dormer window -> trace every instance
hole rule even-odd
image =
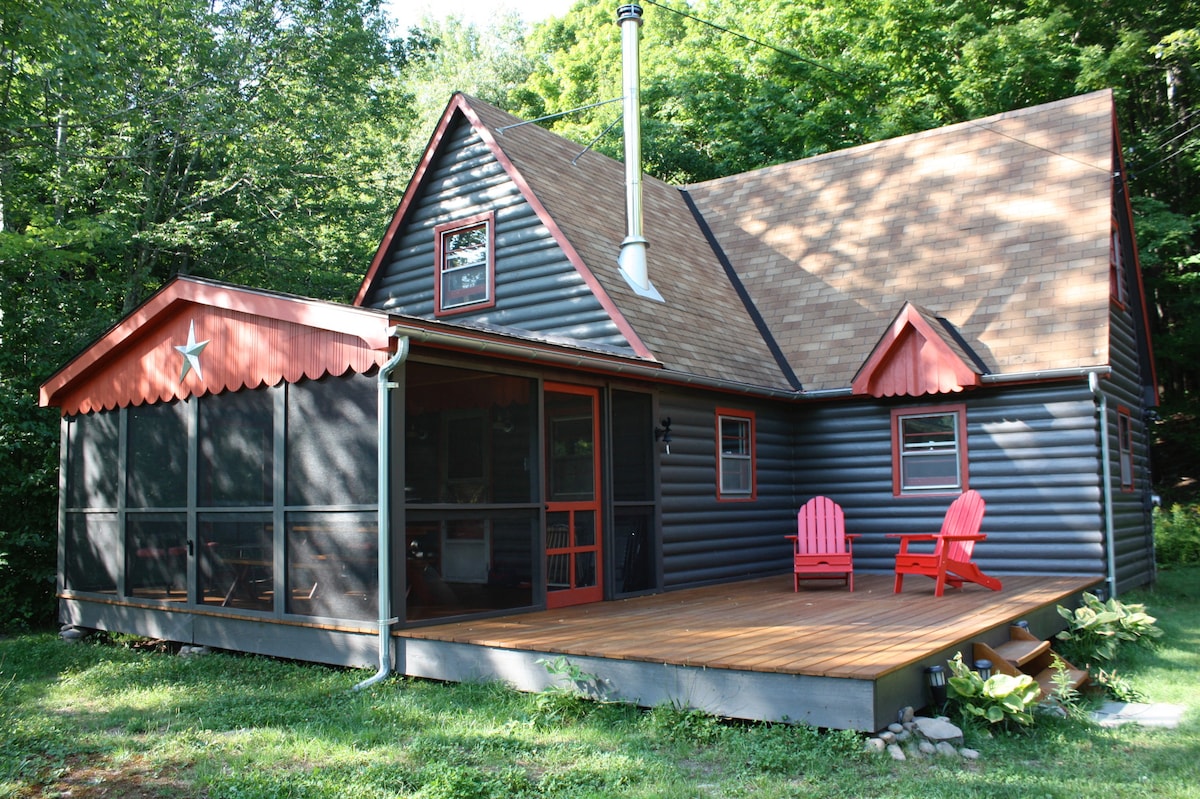
[[[438,278],[435,283],[435,315],[440,316],[495,306],[494,227],[494,213],[484,214],[435,227],[435,252]]]

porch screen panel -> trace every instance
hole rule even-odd
[[[287,524],[287,592],[286,613],[342,619],[368,620],[377,619],[378,552],[376,519],[372,513],[290,513]]]
[[[258,389],[205,397],[200,404],[199,505],[213,507],[248,507],[270,505],[272,501],[273,457],[273,399],[270,389]]]
[[[287,415],[287,505],[292,506],[327,506],[373,504],[377,494],[377,398],[374,378],[355,375],[302,382],[288,386]]]
[[[149,405],[131,408],[128,413],[127,503],[131,508],[160,508],[183,507],[187,505],[187,455],[188,449],[186,407],[181,401],[167,404]]]
[[[74,591],[116,594],[121,550],[117,515],[113,513],[68,513],[66,522],[65,557],[66,561],[64,578],[67,589]]]
[[[652,397],[646,393],[615,390],[611,393],[612,477],[614,507],[613,538],[615,545],[612,549],[614,591],[617,595],[654,589],[657,583],[654,565],[656,549],[654,457],[656,449],[665,445],[655,439]]]
[[[275,588],[271,517],[270,513],[208,513],[200,515],[198,526],[198,601],[205,605],[234,609],[272,611]]]
[[[407,620],[418,621],[488,611],[527,608],[533,604],[533,545],[538,529],[538,515],[534,509],[467,512],[408,511],[406,539]]]
[[[118,474],[119,412],[114,411],[75,416],[69,430],[70,440],[68,458],[68,506],[76,508],[115,509],[117,505]]]
[[[185,514],[144,513],[128,515],[126,523],[126,595],[131,597],[184,603],[187,599],[187,524]]]

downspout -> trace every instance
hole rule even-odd
[[[390,528],[391,416],[389,405],[389,391],[399,386],[390,380],[391,375],[408,357],[411,342],[406,335],[398,338],[398,351],[381,367],[378,376],[378,442],[377,465],[378,472],[377,531],[379,642],[379,670],[374,676],[355,685],[355,691],[371,687],[388,677],[392,671],[390,629],[399,619],[387,616],[391,609]],[[389,331],[389,336],[396,335],[394,328]]]
[[[1107,569],[1108,595],[1113,598],[1117,592],[1117,581],[1115,551],[1115,536],[1113,526],[1113,504],[1108,423],[1107,396],[1099,389],[1099,377],[1095,371],[1088,374],[1089,388],[1097,400],[1100,422],[1099,427],[1101,436],[1104,528]]]

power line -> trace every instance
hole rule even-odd
[[[646,3],[712,28],[720,32],[737,37],[745,41],[771,50],[780,54],[817,68],[824,70],[845,80],[850,80],[850,77],[826,65],[788,49],[755,39],[747,35],[722,26],[694,15],[690,13],[676,9],[653,0],[640,0]]]

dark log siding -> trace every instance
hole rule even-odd
[[[1099,451],[1095,402],[1084,382],[1037,389],[988,389],[954,398],[966,403],[970,487],[979,490],[988,504],[982,530],[990,537],[975,550],[983,569],[998,573],[1103,574],[1105,569]],[[797,497],[802,501],[816,494],[827,494],[845,507],[848,531],[864,534],[855,546],[856,568],[866,571],[891,571],[896,544],[887,533],[936,532],[952,496],[900,497],[893,496],[890,412],[897,403],[842,403],[810,406],[797,411]],[[944,397],[903,406],[917,408],[946,401]]]
[[[434,315],[434,226],[490,211],[495,211],[496,307],[449,316],[453,322],[503,327],[566,338],[584,345],[612,348],[631,353],[631,348],[533,209],[478,135],[460,121],[449,132],[449,144],[432,164],[422,185],[424,193],[415,199],[388,256],[387,262],[364,305],[431,319]]]
[[[790,548],[784,536],[794,531],[796,507],[792,477],[793,449],[791,407],[722,395],[665,393],[660,396],[660,416],[672,418],[671,454],[660,453],[661,506],[664,588],[669,589],[782,573],[789,568]],[[750,412],[755,414],[756,475],[757,493],[753,501],[717,501],[717,469],[716,414],[718,408]]]

